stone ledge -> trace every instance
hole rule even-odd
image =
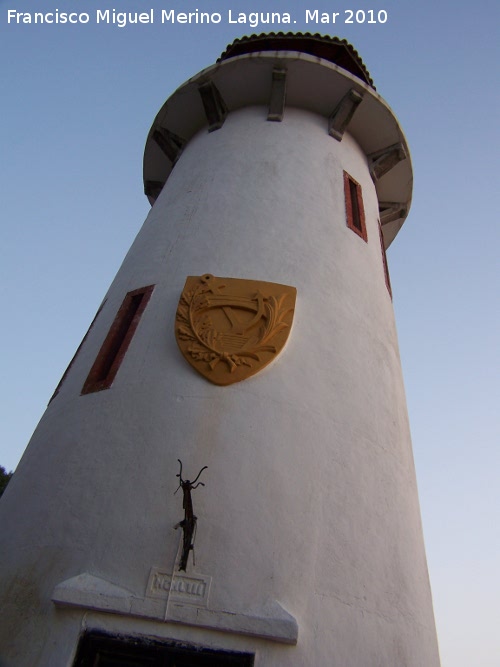
[[[147,618],[159,621],[201,627],[206,629],[252,636],[287,644],[296,644],[298,637],[298,625],[296,619],[285,610],[277,601],[273,601],[262,610],[262,614],[254,615],[202,608],[194,605],[171,601],[168,606],[168,614],[165,619],[165,600],[136,597],[131,591],[88,573],[84,573],[62,582],[55,587],[51,598],[55,605],[77,607],[102,612]]]

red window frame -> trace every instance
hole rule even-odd
[[[392,290],[389,272],[387,259],[385,245],[383,236],[382,227],[379,220],[378,224],[380,240],[382,257],[383,263],[385,281],[388,291],[392,299]]]
[[[346,172],[344,170],[344,187],[346,214],[346,225],[367,243],[367,235],[361,185]]]
[[[120,307],[83,386],[81,394],[86,394],[109,388],[114,380],[136,330],[142,315],[151,296],[154,286],[147,286],[127,293]]]
[[[49,401],[49,405],[56,396],[57,396],[69,373],[75,361],[78,356],[80,351],[91,331],[98,317],[106,302],[105,300],[99,308],[94,317],[88,329],[80,343],[76,351],[67,367],[62,376],[54,392]]]

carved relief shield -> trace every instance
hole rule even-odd
[[[288,337],[292,323],[296,297],[296,288],[268,282],[215,277],[209,274],[198,277],[192,276],[188,277],[178,305],[175,328],[177,343],[185,359],[206,379],[218,385],[228,385],[245,379],[257,373],[274,359],[282,350]]]

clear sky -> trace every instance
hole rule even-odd
[[[60,377],[78,345],[150,206],[142,192],[142,157],[146,135],[161,104],[185,80],[214,61],[235,37],[280,28],[333,34],[350,41],[360,53],[379,91],[398,116],[411,148],[415,179],[413,206],[405,226],[388,252],[411,425],[429,567],[443,667],[498,667],[500,663],[500,501],[498,431],[498,373],[499,122],[500,4],[497,0],[455,1],[300,2],[296,1],[208,0],[0,0],[1,111],[0,138],[0,204],[2,233],[0,273],[2,296],[0,416],[0,465],[14,469]],[[7,24],[7,10],[49,12],[88,12],[89,24],[65,25]],[[196,10],[222,13],[221,24],[201,25],[161,24],[161,9]],[[120,26],[95,22],[96,9],[124,11],[156,11],[155,24]],[[295,25],[228,24],[227,9],[234,12],[288,11]],[[373,9],[386,23],[345,24],[346,9]],[[340,13],[336,25],[305,24],[305,8]]]

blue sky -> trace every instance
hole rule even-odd
[[[207,0],[161,3],[156,0],[0,0],[0,33],[2,121],[0,128],[2,236],[0,270],[4,322],[0,334],[2,382],[0,386],[0,465],[14,469],[33,430],[150,207],[142,192],[142,155],[147,132],[163,101],[185,80],[214,61],[234,38],[268,28],[227,24],[226,12],[283,11],[297,21],[291,29],[334,34],[350,41],[360,53],[380,93],[393,108],[407,136],[412,154],[415,180],[413,206],[405,226],[388,253],[411,424],[429,566],[443,667],[498,667],[500,660],[499,620],[500,504],[498,433],[498,199],[500,15],[499,2],[377,2],[278,2]],[[120,11],[202,10],[222,13],[220,25],[145,25],[122,27],[94,23],[96,9],[114,8]],[[305,8],[344,14],[345,9],[385,10],[389,18],[385,24],[305,25]],[[7,25],[7,9],[28,12],[55,10],[90,13],[88,25]]]

